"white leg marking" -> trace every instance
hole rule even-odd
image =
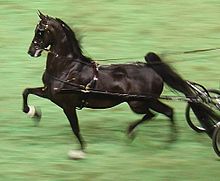
[[[34,106],[28,106],[29,108],[29,113],[28,111],[27,115],[32,118],[35,116],[36,110]]]

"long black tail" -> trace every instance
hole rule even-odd
[[[145,60],[148,62],[148,66],[149,66],[153,69],[163,78],[164,82],[174,89],[185,94],[186,97],[193,97],[194,95],[194,93],[189,86],[185,80],[178,74],[167,64],[163,62],[159,56],[154,53],[150,52],[145,56]]]
[[[145,57],[146,62],[147,62],[149,67],[150,67],[156,72],[163,78],[164,82],[174,89],[178,91],[183,93],[186,97],[191,98],[196,96],[195,93],[185,80],[177,73],[167,64],[161,60],[161,59],[157,54],[150,52]],[[209,136],[212,136],[213,130],[213,119],[216,121],[220,121],[220,117],[213,111],[211,109],[201,102],[189,101],[189,103],[192,109],[202,125],[206,129]]]

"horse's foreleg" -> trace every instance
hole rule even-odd
[[[69,121],[73,132],[77,138],[80,144],[81,148],[81,150],[79,151],[75,151],[73,150],[69,152],[69,157],[73,159],[79,159],[84,158],[85,154],[83,151],[85,147],[83,138],[82,137],[80,133],[80,129],[77,116],[76,111],[76,110],[71,107],[67,107],[69,108],[64,108],[63,110]]]
[[[34,106],[28,106],[28,95],[31,94],[36,95],[40,97],[46,98],[47,97],[45,91],[44,87],[39,87],[37,88],[26,88],[23,92],[23,112],[28,114],[31,117],[35,117],[40,118],[41,116],[41,112],[36,110]]]

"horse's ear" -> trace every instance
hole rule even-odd
[[[45,15],[43,15],[40,11],[39,9],[38,12],[38,17],[39,15],[40,19],[42,19],[42,20],[46,18]]]

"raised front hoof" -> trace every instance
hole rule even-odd
[[[73,160],[77,160],[84,159],[86,154],[84,154],[86,153],[81,150],[70,150],[68,153],[68,157]]]
[[[136,132],[132,131],[133,132],[127,133],[127,135],[129,139],[129,141],[132,141],[130,142],[134,141],[134,140],[136,137]]]
[[[33,106],[28,106],[29,110],[27,114],[28,116],[34,120],[35,126],[38,126],[42,116],[42,113],[40,108]]]

